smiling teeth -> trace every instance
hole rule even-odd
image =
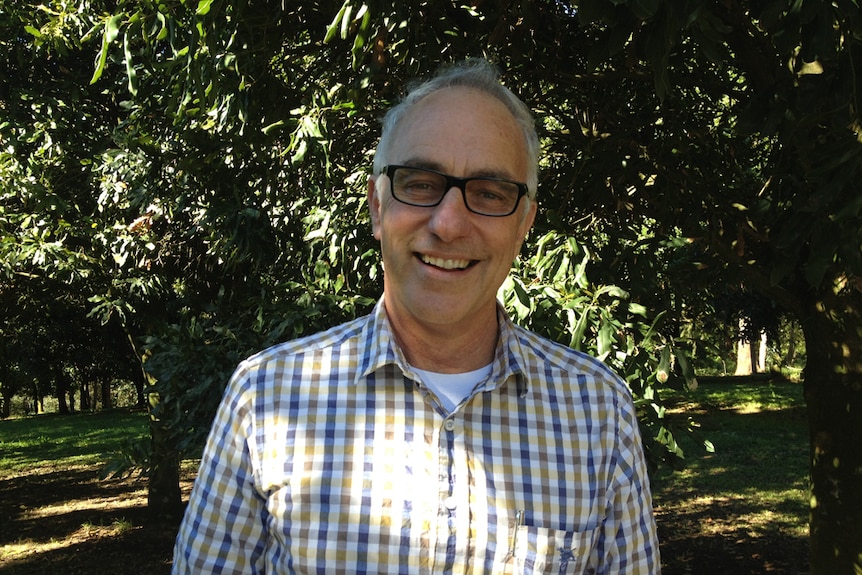
[[[426,256],[422,256],[422,261],[427,264],[440,268],[449,270],[452,269],[464,269],[468,267],[470,262],[465,260],[456,260],[437,258]]]

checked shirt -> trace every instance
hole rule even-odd
[[[658,546],[641,443],[631,397],[625,384],[602,363],[518,327],[500,310],[500,335],[491,375],[449,414],[408,365],[395,342],[381,301],[370,315],[317,334],[270,348],[241,363],[232,377],[211,430],[192,495],[175,545],[174,574],[283,574],[332,573],[405,574],[547,573],[650,574],[659,572]]]

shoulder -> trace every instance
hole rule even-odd
[[[519,326],[513,324],[513,332],[525,354],[557,368],[579,372],[584,371],[613,379],[619,378],[605,363],[594,357],[549,339],[543,336]]]
[[[608,392],[614,395],[621,395],[627,398],[631,395],[628,387],[621,377],[602,361],[592,356],[551,340],[543,336],[513,324],[513,335],[517,339],[524,367],[531,378],[538,378],[546,384],[563,384],[574,385],[581,389],[593,389],[598,392]]]
[[[255,370],[276,364],[284,364],[299,361],[305,361],[309,358],[323,354],[339,353],[351,349],[357,349],[362,341],[368,337],[369,321],[369,316],[364,316],[332,327],[323,331],[278,344],[257,353],[244,360],[237,368],[237,372]]]

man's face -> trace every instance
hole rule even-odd
[[[468,212],[459,189],[451,189],[437,207],[418,207],[402,204],[392,197],[386,176],[378,176],[383,186],[382,194],[376,195],[373,182],[368,185],[374,237],[380,241],[385,272],[384,297],[388,315],[403,329],[420,324],[425,328],[448,330],[474,328],[481,322],[496,322],[496,293],[509,271],[535,216],[536,204],[523,197],[515,214],[504,217],[488,217]],[[527,154],[523,135],[511,113],[496,99],[479,91],[460,87],[440,90],[424,98],[407,113],[392,136],[388,157],[389,163],[434,169],[458,177],[491,176],[524,182],[527,175]]]

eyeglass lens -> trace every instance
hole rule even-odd
[[[521,195],[518,183],[491,178],[471,178],[457,182],[440,173],[418,168],[397,167],[391,171],[392,191],[396,199],[404,203],[417,206],[433,206],[438,205],[452,186],[458,186],[462,189],[467,208],[474,212],[486,215],[507,215],[513,212],[519,201]]]

